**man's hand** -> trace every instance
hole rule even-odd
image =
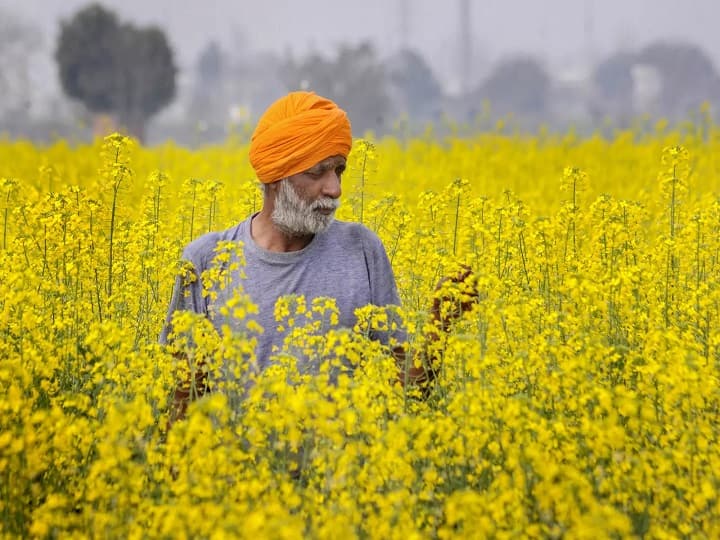
[[[202,365],[194,371],[194,377],[189,372],[185,381],[178,381],[175,388],[170,408],[167,426],[168,432],[176,421],[184,419],[189,403],[204,395],[207,390],[207,374]],[[177,357],[187,360],[182,354]]]
[[[399,347],[392,351],[399,365],[399,379],[402,385],[411,384],[420,386],[424,397],[428,396],[430,384],[435,378],[439,369],[443,344],[440,335],[449,331],[453,323],[459,319],[463,313],[470,311],[479,298],[475,277],[469,267],[463,266],[457,274],[441,279],[436,287],[432,306],[430,311],[433,330],[428,333],[424,351],[417,351],[421,356],[420,366],[408,365],[405,350]]]
[[[475,277],[470,267],[463,265],[460,271],[453,276],[441,278],[436,287],[431,312],[431,317],[436,327],[444,332],[448,331],[454,322],[460,318],[463,314],[471,310],[473,305],[477,303],[479,297]]]

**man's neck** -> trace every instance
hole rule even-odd
[[[278,230],[271,218],[271,212],[264,208],[251,220],[251,237],[258,246],[268,251],[277,252],[286,252],[299,251],[308,245],[313,240],[313,235],[297,237],[289,236]]]

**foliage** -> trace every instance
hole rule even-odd
[[[417,51],[409,49],[403,49],[385,62],[389,84],[398,95],[399,106],[407,113],[415,117],[428,114],[427,109],[438,106],[443,96],[443,90],[432,70],[425,60]]]
[[[114,13],[97,4],[93,4],[76,13],[73,18],[62,24],[55,55],[63,90],[69,97],[79,100],[92,112],[115,114],[121,124],[136,136],[142,138],[146,119],[159,111],[174,98],[176,87],[175,79],[176,69],[172,51],[162,30],[156,27],[140,28],[119,22]]]
[[[116,110],[116,88],[115,75],[121,70],[118,50],[120,46],[121,32],[119,23],[115,14],[97,5],[92,5],[77,13],[71,21],[63,23],[56,53],[62,87],[69,97],[81,100],[91,112],[110,112]]]
[[[398,538],[437,537],[717,537],[720,533],[720,420],[720,202],[720,130],[687,126],[685,133],[618,133],[613,140],[541,136],[533,138],[485,134],[472,139],[356,141],[346,180],[353,200],[341,207],[341,219],[361,220],[381,236],[398,279],[410,351],[423,349],[436,281],[464,264],[472,267],[480,300],[444,337],[439,377],[425,401],[395,383],[392,355],[367,335],[392,323],[373,307],[360,309],[355,329],[340,329],[332,300],[290,297],[276,305],[277,322],[292,330],[273,367],[259,375],[252,372],[253,304],[238,290],[222,315],[246,323],[242,332],[212,332],[206,320],[182,314],[174,320],[188,363],[156,344],[175,275],[185,275],[177,260],[184,243],[208,230],[229,227],[258,208],[260,196],[243,147],[233,143],[191,152],[170,144],[149,150],[118,135],[74,150],[63,143],[42,149],[22,142],[0,144],[0,193],[2,225],[0,300],[0,533],[5,537],[369,537]],[[192,403],[187,419],[166,430],[169,399],[176,382],[205,362],[215,391]],[[209,293],[242,267],[241,246],[220,246],[217,268],[201,277]],[[299,357],[316,359],[321,370],[308,373]]]
[[[339,48],[335,58],[326,58],[316,54],[311,54],[300,61],[288,59],[283,71],[288,90],[312,90],[341,104],[353,121],[353,132],[357,135],[362,135],[368,130],[377,130],[387,124],[390,104],[388,94],[386,73],[371,44],[363,43],[356,46],[344,45]]]
[[[618,52],[602,60],[595,68],[593,76],[594,84],[602,98],[616,102],[629,102],[627,109],[632,105],[632,98],[634,90],[634,84],[632,72],[633,65],[636,63],[635,55],[627,52]]]
[[[698,47],[692,44],[680,42],[656,42],[648,45],[638,53],[638,62],[649,65],[657,69],[661,79],[662,89],[660,97],[661,110],[676,116],[684,115],[700,106],[704,101],[709,100],[715,101],[720,95],[720,78],[710,58]]]
[[[698,109],[705,102],[715,102],[720,94],[720,78],[714,65],[705,52],[691,43],[658,41],[649,44],[637,51],[623,51],[612,54],[599,63],[594,69],[593,82],[596,95],[593,104],[602,114],[629,119],[640,113],[659,113],[673,120],[683,119]],[[644,84],[642,78],[643,71],[651,82],[650,95],[634,103],[638,93],[642,94]]]
[[[498,64],[483,83],[479,91],[481,97],[488,100],[492,106],[504,115],[511,111],[520,114],[542,114],[547,104],[551,88],[551,79],[540,61],[530,56],[520,56],[506,59]]]

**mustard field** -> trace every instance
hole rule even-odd
[[[378,308],[362,308],[356,329],[339,329],[333,300],[287,297],[276,305],[277,323],[292,330],[273,367],[256,376],[247,368],[257,329],[250,300],[237,290],[225,314],[245,323],[241,332],[215,333],[208,321],[183,313],[175,322],[191,338],[169,350],[157,344],[184,244],[206,232],[232,226],[261,207],[261,196],[242,141],[190,151],[170,143],[147,149],[117,135],[78,148],[62,142],[44,148],[21,142],[0,142],[0,338],[0,537],[79,538],[527,538],[718,538],[720,532],[720,129],[705,123],[672,131],[660,124],[650,132],[618,132],[613,138],[493,133],[468,137],[356,140],[345,172],[339,219],[360,221],[381,236],[397,278],[410,360],[427,346],[429,310],[438,295],[462,300],[469,291],[451,285],[435,293],[437,281],[469,265],[477,301],[439,342],[438,380],[426,390],[398,385],[391,352],[367,336],[393,323]],[[213,391],[192,403],[186,419],[166,427],[174,386],[197,369],[208,369]],[[297,358],[312,358],[325,367],[311,375]],[[226,276],[220,267],[202,278],[222,287]]]

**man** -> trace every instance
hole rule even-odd
[[[226,231],[204,235],[187,246],[182,257],[192,265],[197,278],[208,268],[215,254],[215,248],[220,242],[242,243],[245,262],[243,277],[237,276],[238,283],[258,307],[257,321],[264,330],[258,337],[256,352],[257,369],[262,370],[269,365],[274,349],[281,347],[285,334],[278,329],[274,314],[276,301],[283,295],[302,295],[309,300],[319,297],[335,298],[341,327],[352,328],[355,323],[355,309],[366,305],[387,306],[400,304],[392,270],[383,245],[377,236],[361,224],[336,221],[334,217],[341,194],[341,179],[351,147],[351,128],[346,113],[331,101],[310,92],[293,92],[272,104],[261,118],[251,139],[250,160],[263,187],[264,197],[262,210]],[[173,312],[186,309],[208,316],[219,331],[224,320],[217,315],[217,306],[228,300],[234,287],[224,288],[213,300],[204,295],[200,278],[184,285],[180,279],[176,284],[161,341],[167,344]],[[411,367],[399,376],[402,382],[426,381],[431,377],[423,367]],[[175,391],[174,415],[182,417],[190,396],[186,385]],[[436,303],[433,314],[439,320],[441,311]],[[395,349],[396,357],[403,359],[403,351]]]

